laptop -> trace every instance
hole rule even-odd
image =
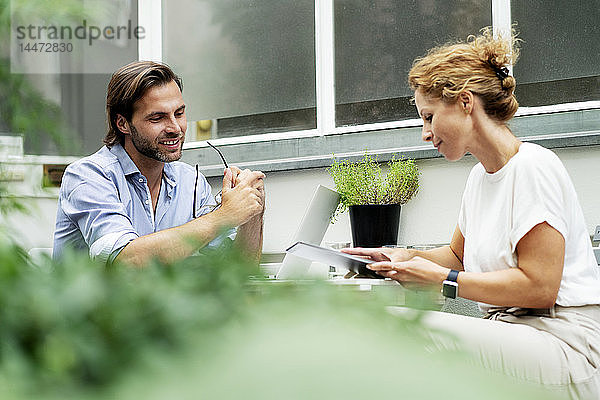
[[[319,184],[314,192],[297,231],[294,236],[291,244],[301,241],[309,244],[320,245],[327,230],[330,224],[330,218],[336,209],[339,202],[339,194],[335,191]],[[287,252],[276,275],[276,279],[297,279],[307,277],[312,261],[296,256]]]

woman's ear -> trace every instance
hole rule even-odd
[[[130,129],[129,124],[126,118],[120,114],[117,114],[116,119],[116,125],[120,132],[126,135],[130,133]]]
[[[461,107],[466,114],[471,114],[474,104],[474,96],[472,92],[467,90],[465,90],[459,94],[458,100]]]

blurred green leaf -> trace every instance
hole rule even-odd
[[[23,399],[128,399],[201,398],[214,399],[314,398],[341,399],[384,398],[507,399],[511,398],[550,399],[546,392],[524,386],[473,367],[464,354],[428,351],[434,345],[423,331],[420,310],[406,317],[394,316],[385,309],[395,301],[389,292],[365,292],[344,289],[325,282],[273,282],[249,279],[256,269],[231,247],[213,251],[168,266],[155,262],[141,270],[121,265],[105,266],[90,260],[85,254],[69,253],[59,262],[43,259],[35,266],[19,245],[0,243],[0,398]]]

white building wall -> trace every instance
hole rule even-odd
[[[441,158],[421,160],[417,163],[422,174],[419,194],[402,208],[398,243],[411,245],[448,243],[455,228],[463,189],[470,170],[477,160],[469,156],[457,162],[452,163]],[[304,210],[316,185],[321,184],[333,188],[333,182],[324,168],[312,170],[268,173],[266,184],[268,192],[267,207],[265,222],[265,241],[264,250],[269,251],[279,251],[289,244],[301,219]],[[600,145],[581,148],[554,149],[565,165],[572,179],[580,200],[590,235],[593,234],[595,226],[600,224],[600,172],[594,168],[600,166]],[[351,241],[351,236],[347,212],[340,217],[336,223],[329,228],[324,240],[328,242]]]
[[[418,165],[422,173],[420,190],[417,196],[402,208],[399,242],[403,244],[435,244],[448,243],[455,227],[463,188],[470,169],[476,162],[474,158],[469,156],[458,162],[452,163],[440,158],[419,160]],[[267,208],[265,216],[265,228],[264,251],[282,251],[289,245],[315,188],[319,184],[333,188],[333,183],[325,168],[294,171],[269,172],[266,179],[267,199]],[[26,182],[10,183],[14,187],[18,187],[19,198],[32,209],[30,215],[11,214],[5,220],[25,247],[51,247],[53,228],[56,212],[56,189],[42,192],[32,187],[41,181],[41,165],[29,164],[26,168]],[[582,206],[589,233],[593,234],[595,226],[600,224],[600,145],[575,148],[555,149],[572,178]],[[337,222],[330,227],[325,237],[325,242],[346,242],[351,240],[348,213],[338,217]],[[210,179],[213,188],[220,185],[220,179]]]

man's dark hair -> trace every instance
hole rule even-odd
[[[124,135],[118,128],[116,124],[117,116],[120,113],[127,121],[131,121],[134,103],[144,96],[150,88],[167,84],[174,80],[182,92],[183,86],[182,81],[167,65],[149,61],[136,61],[122,67],[114,73],[108,86],[107,95],[106,111],[108,123],[108,131],[103,141],[108,147],[112,147],[116,143],[124,144]]]

